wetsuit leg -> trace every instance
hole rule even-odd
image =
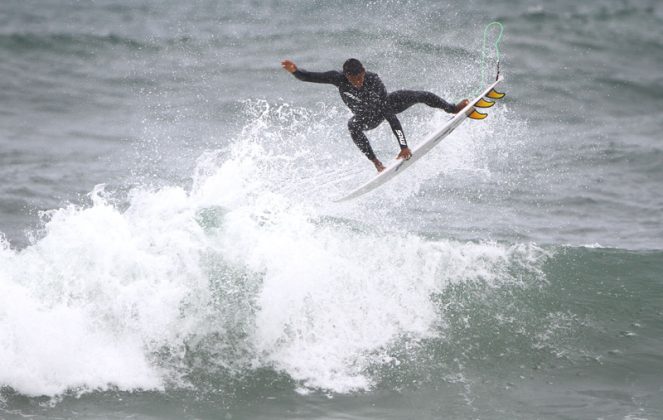
[[[373,129],[379,125],[384,119],[383,117],[363,118],[354,115],[348,122],[348,127],[353,141],[364,155],[370,160],[377,159],[368,140],[364,132],[364,131]]]
[[[398,142],[401,149],[408,147],[402,127],[398,119],[395,114],[389,114],[384,116],[388,122]]]
[[[401,113],[413,105],[419,103],[423,103],[431,107],[442,109],[448,113],[453,113],[455,110],[455,106],[447,102],[438,96],[430,92],[424,91],[400,90],[388,94],[387,99],[387,103],[392,113],[395,114]]]

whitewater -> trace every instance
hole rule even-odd
[[[341,213],[355,210],[352,205],[338,208],[328,201],[306,203],[273,191],[277,184],[290,191],[296,187],[272,174],[283,173],[288,180],[296,175],[285,172],[293,160],[263,149],[257,141],[243,140],[222,151],[208,151],[198,161],[190,189],[173,186],[129,191],[126,204],[120,205],[102,184],[89,193],[91,206],[72,206],[45,212],[43,233],[33,244],[17,252],[4,243],[2,255],[3,336],[1,381],[28,395],[54,395],[71,390],[125,389],[163,389],[167,384],[184,385],[191,352],[215,353],[214,368],[253,369],[263,366],[282,370],[305,386],[343,392],[370,388],[374,383],[365,371],[372,364],[391,359],[389,349],[405,336],[418,339],[436,335],[443,325],[431,296],[443,292],[447,286],[462,282],[479,282],[494,285],[524,281],[508,271],[518,267],[535,275],[546,253],[534,245],[508,245],[495,243],[427,239],[389,226],[361,223],[323,212],[329,206]],[[244,131],[244,140],[262,132],[262,116]],[[230,360],[223,356],[225,347],[233,348]],[[282,117],[283,108],[273,112]]]

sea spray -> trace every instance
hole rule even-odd
[[[492,243],[465,243],[448,240],[431,241],[413,234],[384,231],[374,227],[321,216],[315,207],[269,191],[253,154],[256,146],[224,157],[214,152],[201,159],[191,191],[176,187],[132,190],[126,209],[113,204],[101,186],[91,193],[92,205],[85,207],[70,206],[51,212],[42,238],[21,251],[2,248],[0,269],[3,302],[0,326],[3,335],[1,382],[29,395],[54,395],[70,389],[159,389],[185,383],[197,351],[216,355],[208,369],[226,367],[232,373],[265,366],[282,372],[306,386],[342,392],[370,388],[374,383],[366,368],[384,358],[383,350],[404,336],[422,338],[436,333],[440,320],[431,294],[441,292],[449,283],[470,281],[493,282],[513,281],[507,268],[541,252],[535,247],[514,247]],[[216,351],[225,348],[241,348],[239,353]],[[534,257],[532,268],[540,264]]]

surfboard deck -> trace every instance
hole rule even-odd
[[[379,187],[401,173],[430,151],[436,145],[443,139],[453,132],[461,123],[471,116],[475,119],[481,119],[485,118],[486,114],[479,113],[476,108],[483,108],[492,106],[494,102],[487,101],[483,98],[499,99],[504,95],[492,90],[503,80],[500,78],[485,89],[480,95],[468,103],[468,105],[455,115],[444,125],[432,134],[423,142],[412,149],[412,156],[409,160],[395,159],[385,167],[385,169],[370,180],[348,194],[333,201],[341,202],[353,199],[365,194]]]

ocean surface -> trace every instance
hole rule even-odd
[[[3,0],[0,4],[0,418],[268,419],[663,419],[663,3],[657,0],[440,2],[431,0],[345,1]],[[429,89],[453,103],[479,90],[484,26],[493,20],[504,23],[500,65],[507,97],[489,110],[487,120],[466,122],[412,168],[377,191],[348,203],[333,202],[375,173],[346,133],[349,114],[332,86],[301,83],[279,67],[288,58],[307,70],[338,70],[346,58],[355,57],[381,76],[388,89]],[[413,147],[450,117],[420,104],[399,116]],[[379,157],[387,163],[399,150],[387,124],[367,133]],[[492,78],[497,54],[490,48],[485,60]]]

